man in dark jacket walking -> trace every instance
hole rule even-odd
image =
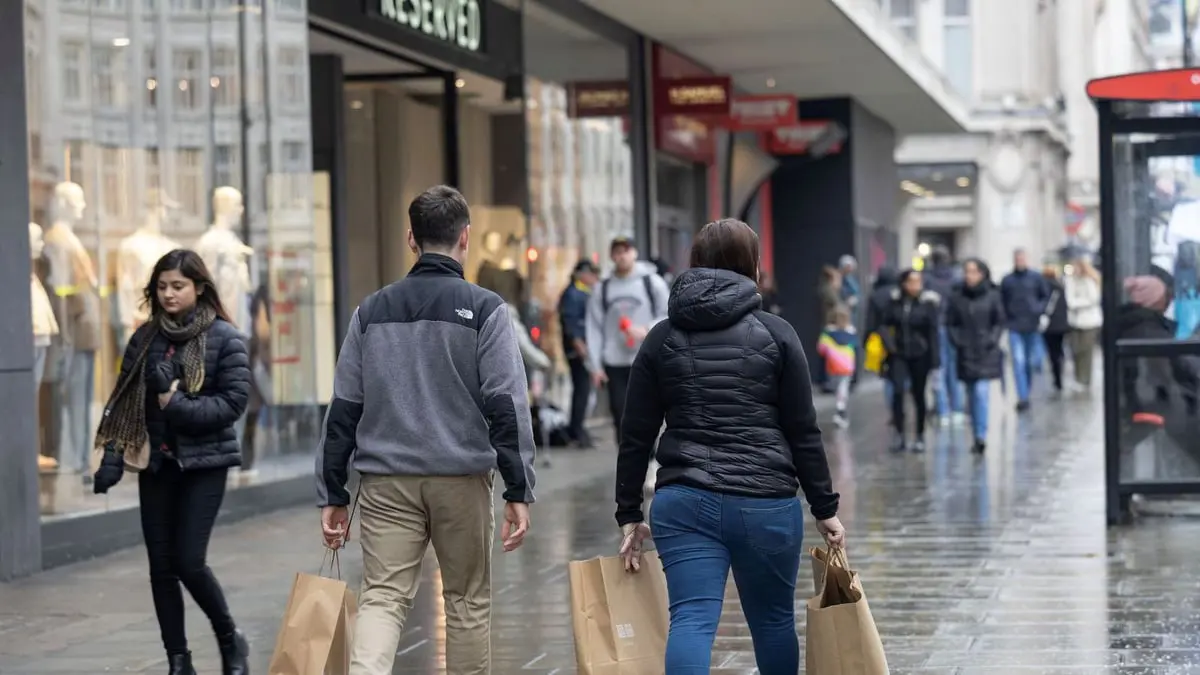
[[[948,336],[945,323],[948,302],[961,282],[948,249],[939,245],[934,248],[930,256],[930,268],[924,272],[924,284],[927,289],[935,292],[943,299],[939,319],[939,346],[941,368],[932,381],[936,405],[936,412],[943,427],[964,418],[964,397],[957,371],[957,359],[954,346]]]
[[[431,543],[439,559],[442,591],[445,600],[446,670],[455,674],[491,673],[491,556],[494,531],[493,483],[496,472],[504,482],[503,548],[507,552],[519,548],[529,528],[529,506],[534,500],[534,445],[525,371],[509,309],[499,295],[464,280],[463,264],[468,248],[470,215],[466,201],[456,189],[439,185],[419,195],[409,207],[409,246],[420,256],[407,277],[367,297],[354,313],[337,362],[332,399],[317,460],[317,484],[325,545],[339,549],[348,533],[350,495],[347,488],[349,460],[361,475],[358,497],[364,577],[349,671],[355,675],[390,675],[401,633],[421,577],[422,562]]]
[[[1029,399],[1033,375],[1041,370],[1044,351],[1044,345],[1038,328],[1050,296],[1050,289],[1041,274],[1028,268],[1027,253],[1022,249],[1017,249],[1013,255],[1014,270],[1003,279],[1001,286],[1001,298],[1009,332],[1009,344],[1018,398],[1017,410],[1022,411],[1029,409]]]
[[[559,314],[564,353],[567,358],[571,375],[572,393],[568,434],[571,441],[582,447],[591,447],[592,443],[584,425],[588,405],[592,391],[591,371],[588,364],[589,354],[587,344],[587,320],[588,304],[599,274],[597,266],[590,259],[582,259],[575,266],[571,281],[560,297]]]
[[[893,291],[898,288],[898,272],[892,267],[881,267],[878,271],[871,293],[868,299],[865,334],[869,337],[871,333],[881,331],[881,323],[892,300]],[[895,392],[891,379],[887,377],[886,372],[881,372],[884,382],[884,393],[887,410],[891,410]]]

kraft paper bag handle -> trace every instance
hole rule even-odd
[[[327,564],[330,572],[338,581],[342,580],[339,553],[337,549],[326,548],[326,552],[317,573],[318,576],[325,576],[325,571]],[[354,517],[358,508],[361,489],[356,494],[346,524],[346,532],[349,533]]]
[[[828,577],[829,568],[836,564],[849,572],[849,566],[844,548],[824,548],[824,571],[822,577],[820,594],[823,595]]]

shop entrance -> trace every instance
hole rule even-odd
[[[346,267],[338,300],[349,313],[365,296],[405,275],[416,259],[407,246],[408,206],[419,193],[436,184],[450,184],[461,190],[471,206],[473,243],[465,269],[467,279],[496,291],[511,302],[520,303],[526,274],[525,216],[520,204],[524,194],[524,124],[521,101],[507,98],[503,82],[464,71],[441,70],[413,62],[348,39],[312,30],[309,45],[314,54],[337,55],[343,67],[341,140],[344,165],[343,253]]]
[[[1088,85],[1089,96],[1095,101],[1099,115],[1101,180],[1101,265],[1105,320],[1103,330],[1106,432],[1107,514],[1110,525],[1128,516],[1134,495],[1143,495],[1151,504],[1160,496],[1200,493],[1200,413],[1200,291],[1197,286],[1200,263],[1200,117],[1200,70],[1188,69],[1135,74],[1095,80]]]

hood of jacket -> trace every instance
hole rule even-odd
[[[681,273],[673,285],[668,306],[669,321],[682,330],[697,331],[720,330],[736,324],[747,314],[761,307],[761,300],[756,283],[747,277],[728,270],[705,268],[693,268]]]
[[[658,267],[654,262],[646,260],[638,260],[634,265],[630,278],[638,278],[652,274],[658,274]]]
[[[933,267],[926,273],[931,277],[940,281],[948,283],[952,283],[956,281],[956,272],[954,267],[949,265],[945,265],[943,266]]]
[[[885,288],[898,285],[899,273],[893,268],[884,266],[880,268],[877,273],[873,288],[876,289]]]

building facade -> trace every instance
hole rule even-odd
[[[905,173],[925,178],[901,183],[904,214],[900,248],[916,258],[932,244],[947,244],[959,255],[981,255],[998,273],[1010,269],[1013,249],[1026,248],[1034,261],[1058,261],[1061,247],[1072,243],[1095,249],[1098,164],[1095,112],[1083,89],[1093,76],[1150,68],[1147,7],[1135,0],[1113,2],[1026,0],[1000,4],[966,0],[930,0],[918,4],[892,0],[903,9],[919,5],[911,14],[912,33],[929,59],[942,61],[948,75],[972,104],[966,134],[906,137],[895,154]],[[1013,35],[1028,36],[1026,49],[1013,49]]]

